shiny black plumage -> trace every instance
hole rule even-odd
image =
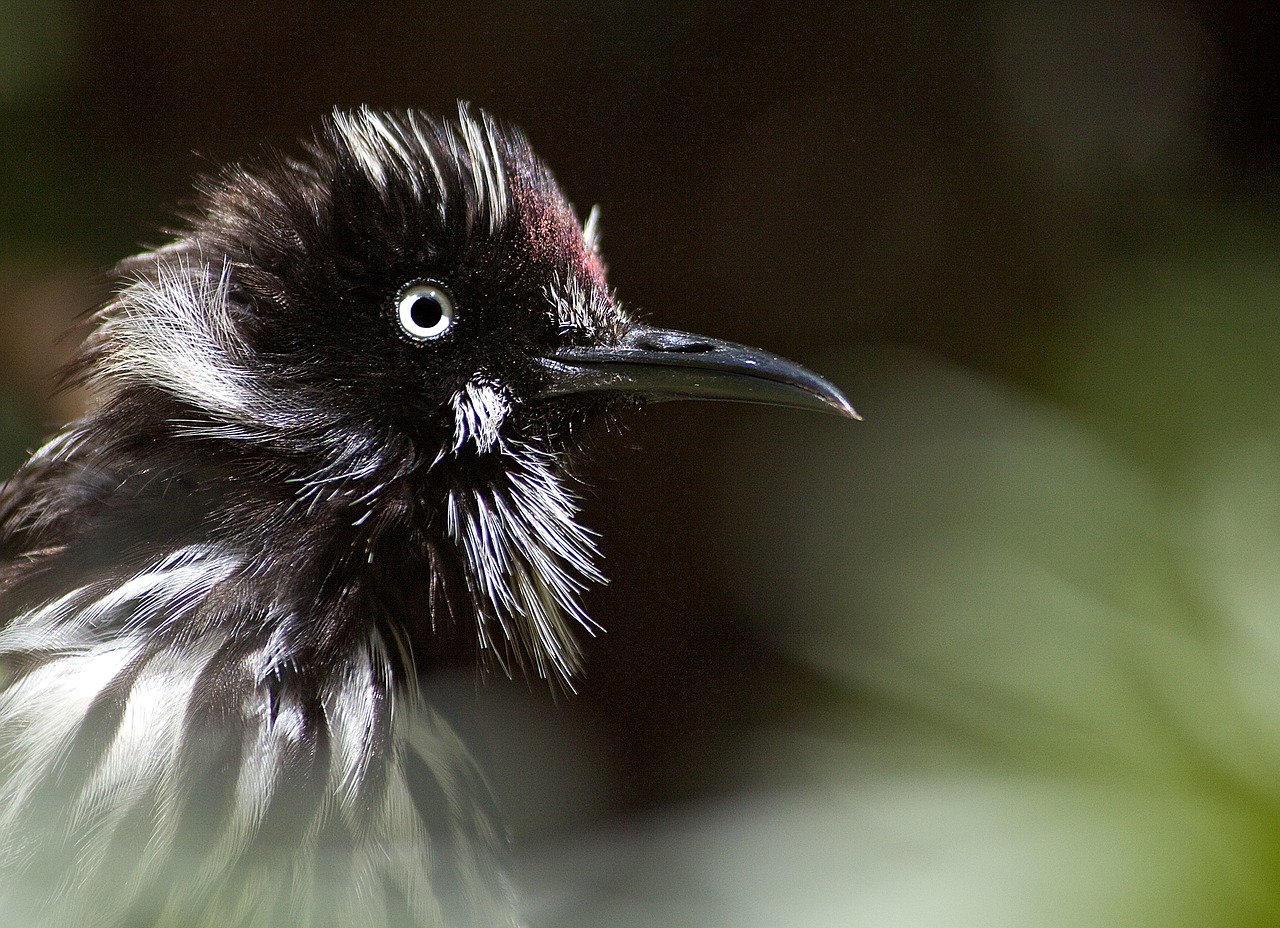
[[[299,158],[273,155],[210,180],[171,243],[122,263],[120,292],[102,310],[69,377],[92,388],[95,405],[36,453],[0,497],[0,926],[513,925],[519,920],[501,868],[505,840],[481,773],[462,741],[417,689],[447,631],[462,629],[481,662],[567,680],[579,666],[580,591],[598,579],[591,535],[577,523],[572,462],[584,435],[639,397],[713,396],[851,411],[841,395],[814,375],[762,352],[637,324],[607,290],[592,219],[585,230],[523,137],[463,108],[453,123],[414,113],[336,112]]]

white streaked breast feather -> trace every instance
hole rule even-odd
[[[283,904],[296,928],[339,928],[357,924],[401,928],[441,926],[445,917],[480,927],[512,925],[510,896],[496,861],[504,840],[469,752],[445,722],[412,697],[393,712],[386,649],[373,635],[326,687],[317,710],[291,697],[276,700],[259,674],[273,645],[264,638],[259,653],[226,662],[227,633],[173,634],[201,599],[235,571],[240,559],[211,545],[183,549],[116,583],[80,587],[41,608],[28,610],[0,634],[0,656],[44,652],[45,660],[0,689],[0,928],[103,928],[120,925],[140,893],[160,890],[158,926],[224,928],[226,924],[272,926]],[[232,740],[230,796],[212,839],[195,846],[183,839],[185,812],[201,800],[181,778],[194,729],[189,725],[198,690],[212,671],[226,674],[216,690]],[[298,838],[283,849],[262,831],[278,794],[296,773],[291,764],[317,730],[330,749],[313,793],[295,809]],[[78,740],[99,724],[107,740],[79,760],[90,765],[49,807],[50,793]],[[110,687],[120,702],[105,724],[95,708]],[[300,622],[276,604],[262,614]],[[442,887],[466,887],[466,898],[450,897]],[[420,803],[437,802],[425,821]],[[392,918],[395,911],[408,912],[408,924]]]

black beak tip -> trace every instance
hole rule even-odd
[[[862,421],[862,417],[843,394],[838,394],[838,402],[834,404],[834,410],[838,415],[851,420]]]
[[[839,416],[844,419],[861,421],[862,417],[853,406],[844,393],[828,381],[805,370],[805,378],[804,389],[812,395],[822,406],[810,405],[809,408]]]

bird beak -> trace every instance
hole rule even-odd
[[[844,395],[828,381],[804,367],[772,353],[739,344],[673,330],[635,324],[616,345],[561,349],[541,359],[550,376],[539,396],[546,397],[594,392],[615,392],[635,395],[656,401],[684,399],[723,400],[792,407],[827,412],[855,419],[860,418]]]

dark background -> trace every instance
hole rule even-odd
[[[589,669],[576,699],[554,702],[536,686],[497,697],[509,722],[496,751],[525,752],[505,775],[513,806],[556,806],[516,813],[519,836],[534,847],[600,823],[645,821],[788,778],[786,750],[759,764],[744,762],[752,731],[801,729],[818,716],[827,735],[892,712],[929,716],[860,675],[852,684],[784,639],[814,606],[784,596],[788,580],[823,558],[804,554],[788,515],[807,506],[821,512],[846,477],[813,478],[816,455],[883,455],[887,474],[918,465],[916,446],[889,440],[896,393],[883,385],[928,359],[1080,421],[1160,488],[1177,483],[1179,435],[1123,419],[1125,389],[1149,383],[1149,366],[1121,359],[1113,382],[1064,359],[1083,338],[1105,346],[1107,324],[1145,317],[1101,284],[1158,258],[1274,261],[1275,190],[1280,158],[1279,14],[1271,3],[858,3],[614,2],[486,3],[99,2],[0,0],[0,373],[8,470],[47,427],[75,411],[76,396],[50,400],[48,374],[72,346],[53,338],[110,287],[100,269],[155,241],[197,173],[305,135],[333,105],[408,105],[447,115],[464,98],[524,127],[581,212],[599,202],[611,283],[627,303],[658,323],[764,346],[832,374],[868,418],[862,426],[770,409],[689,405],[654,408],[636,420],[623,450],[597,464],[584,519],[601,531],[611,583],[588,600],[608,633],[589,643]],[[1242,332],[1217,369],[1232,377],[1231,351],[1274,323],[1269,290],[1244,318],[1232,293],[1219,293],[1198,326]],[[902,617],[864,604],[844,612],[858,642]],[[992,737],[935,718],[919,724],[1001,757]],[[886,479],[848,477],[874,506],[887,506]],[[863,589],[884,566],[853,562],[842,581]],[[942,420],[965,405],[945,389],[928,399]],[[576,757],[566,762],[544,744],[560,727]],[[1262,404],[1267,379],[1239,405]],[[954,478],[942,445],[938,473]],[[1123,330],[1142,343],[1151,326]],[[1036,484],[1007,492],[1040,497]]]

